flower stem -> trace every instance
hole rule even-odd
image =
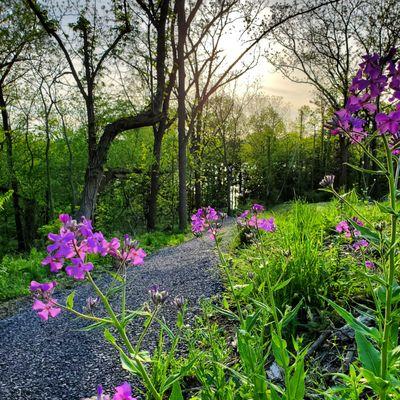
[[[385,136],[383,138],[385,145],[387,162],[390,199],[390,205],[393,211],[391,215],[391,233],[389,253],[389,267],[387,271],[385,271],[386,287],[385,312],[383,326],[383,338],[381,354],[381,378],[385,380],[387,379],[388,371],[388,364],[391,341],[392,303],[394,278],[395,274],[395,251],[397,219],[396,208],[396,189],[392,154]],[[387,389],[384,389],[380,397],[384,400],[387,398],[386,393]]]
[[[238,297],[234,289],[234,286],[231,278],[230,273],[228,266],[228,264],[223,254],[219,244],[218,238],[215,238],[216,246],[220,260],[229,284],[238,312],[239,316],[240,324],[243,325],[244,320],[242,311],[239,298]]]

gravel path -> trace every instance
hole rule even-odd
[[[57,319],[43,323],[28,306],[16,315],[0,321],[0,399],[15,400],[60,400],[64,399],[75,400],[94,395],[97,384],[102,383],[107,390],[127,379],[131,380],[120,367],[119,359],[112,347],[102,339],[102,333],[93,331],[89,333],[76,330],[87,323],[74,319],[64,311]],[[128,278],[128,299],[127,304],[130,309],[135,309],[148,299],[147,289],[155,283],[170,292],[171,296],[182,295],[189,301],[190,310],[188,314],[189,320],[197,312],[200,298],[209,297],[221,291],[217,270],[214,266],[217,260],[208,239],[194,239],[176,247],[164,249],[147,258],[144,265],[130,270]],[[78,287],[75,302],[78,309],[92,293],[88,284]],[[176,313],[172,306],[167,305],[163,311],[166,319],[173,321]],[[105,275],[97,282],[103,288],[110,279]],[[141,321],[131,324],[130,334],[134,335]],[[56,298],[64,300],[68,292],[56,293]],[[150,338],[145,346],[150,350],[154,347],[154,341]]]

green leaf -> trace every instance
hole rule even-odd
[[[298,360],[296,360],[294,373],[290,378],[289,384],[291,396],[291,400],[303,400],[305,393],[305,378],[304,363],[304,359],[301,355]]]
[[[363,173],[378,175],[385,175],[385,171],[377,170],[378,171],[363,168],[349,163],[345,163],[343,164],[347,165],[353,169]]]
[[[241,284],[235,285],[233,286],[233,290],[238,291],[240,295],[245,296],[247,296],[252,292],[253,288],[253,284],[251,283],[249,284]]]
[[[121,283],[124,283],[124,281],[123,277],[119,274],[115,272],[113,272],[111,271],[107,273],[115,280]]]
[[[293,277],[292,277],[288,279],[280,283],[279,283],[275,286],[273,288],[274,291],[277,291],[285,287],[292,281]]]
[[[120,356],[122,367],[122,368],[135,375],[140,375],[140,372],[135,364],[134,360],[130,359],[124,352],[120,351]]]
[[[288,325],[296,316],[303,302],[303,298],[293,309],[287,312],[286,312],[281,321],[282,328]]]
[[[375,328],[371,328],[364,324],[358,320],[351,314],[343,308],[338,305],[332,301],[328,299],[323,297],[335,310],[347,323],[350,327],[354,329],[355,332],[369,336],[378,341],[379,339],[379,331]]]
[[[375,202],[376,206],[377,205],[381,212],[393,215],[397,215],[399,214],[395,212],[392,207],[388,206],[386,206],[378,202]]]
[[[151,313],[147,311],[139,310],[134,310],[136,311],[129,312],[126,316],[124,320],[122,321],[122,325],[125,326],[131,321],[138,317],[147,317],[147,318],[151,316]]]
[[[179,382],[175,382],[172,388],[171,395],[170,394],[169,400],[184,400],[184,399]]]
[[[104,337],[107,341],[113,345],[117,344],[116,343],[116,340],[109,330],[107,329],[105,329],[104,332]]]
[[[229,310],[225,309],[222,308],[216,305],[212,305],[212,308],[216,310],[219,313],[230,319],[237,320],[235,321],[240,321],[239,317],[236,314]]]
[[[289,363],[289,356],[287,350],[287,345],[286,341],[282,338],[280,338],[274,331],[272,334],[272,348],[275,359],[275,360],[280,367],[285,368]]]
[[[245,323],[246,331],[250,332],[253,327],[257,321],[261,312],[261,309],[258,309],[255,313],[250,315],[246,318]]]
[[[389,381],[384,380],[373,373],[367,369],[361,368],[360,371],[370,387],[379,395],[379,394],[383,394],[384,390],[386,390],[389,386]]]
[[[252,299],[255,304],[262,309],[266,310],[268,313],[272,314],[271,309],[268,305],[257,300]]]
[[[112,325],[111,320],[109,323],[101,321],[102,322],[97,322],[89,325],[85,327],[79,329],[79,331],[85,332],[86,331],[90,331],[96,329],[102,328],[107,326],[111,326]]]
[[[362,237],[370,242],[375,244],[379,244],[380,242],[380,238],[379,234],[363,226],[358,225],[355,221],[351,220],[350,221],[351,225],[352,223],[353,228],[359,231]]]
[[[76,292],[74,289],[67,297],[66,300],[66,307],[70,309],[73,309],[74,305],[74,299]]]
[[[366,337],[360,333],[356,332],[355,337],[357,345],[358,355],[359,358],[363,367],[378,376],[380,372],[381,361],[380,360],[380,353]]]
[[[271,396],[271,400],[281,400],[281,398],[277,392],[277,390],[271,386],[270,391]]]

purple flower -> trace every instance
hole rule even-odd
[[[369,247],[368,246],[369,244],[367,240],[363,239],[361,239],[353,244],[353,249],[357,251],[363,248]]]
[[[191,222],[192,233],[197,236],[200,236],[204,231],[208,232],[211,239],[215,240],[218,233],[218,230],[220,227],[222,216],[222,214],[213,208],[209,206],[198,209],[196,213],[191,216]]]
[[[98,385],[97,390],[97,396],[96,400],[110,400],[110,396],[106,395],[103,394],[103,389],[102,385]]]
[[[73,264],[66,267],[66,272],[68,276],[72,276],[74,279],[79,280],[84,280],[85,276],[85,273],[91,271],[93,268],[93,264],[89,262],[88,263],[84,263],[84,261],[80,258],[74,258],[70,260]]]
[[[183,296],[177,296],[172,300],[171,304],[177,308],[179,310],[181,310],[183,307],[185,303]]]
[[[113,399],[114,400],[137,400],[136,398],[132,397],[132,390],[130,384],[126,382],[123,383],[123,384],[115,388],[116,393],[114,394]]]
[[[89,220],[84,217],[83,216],[81,222],[79,225],[79,230],[81,234],[85,237],[88,237],[92,235],[93,233],[93,229],[92,225],[91,220]]]
[[[352,95],[348,98],[345,109],[346,108],[350,113],[355,113],[363,109],[367,111],[371,114],[375,112],[377,108],[375,104],[369,102],[371,96],[367,93],[363,94],[365,95],[359,96]]]
[[[344,221],[339,222],[336,227],[336,231],[339,233],[345,233],[346,238],[347,237],[351,237],[351,234],[349,225],[347,221],[343,220]]]
[[[257,223],[258,224],[258,228],[266,232],[274,232],[276,231],[276,227],[275,223],[274,218],[270,218],[268,219],[259,219]]]
[[[356,217],[353,217],[352,220],[353,222],[362,227],[364,226],[364,223]]]
[[[377,114],[375,119],[377,124],[378,131],[382,134],[389,133],[393,135],[397,134],[399,132],[400,122],[400,110],[390,112],[388,115],[381,113]]]
[[[59,219],[64,225],[70,222],[71,220],[72,222],[72,217],[70,215],[66,214],[60,214],[59,217]]]
[[[49,299],[46,303],[40,300],[36,299],[34,302],[32,309],[38,312],[38,315],[42,320],[47,321],[49,317],[54,318],[61,312],[61,308],[56,307],[56,300],[54,299]]]
[[[375,269],[375,264],[371,261],[367,260],[366,262],[365,260],[365,265],[367,269]]]
[[[130,265],[134,266],[141,265],[144,263],[144,259],[146,256],[147,255],[144,250],[140,248],[136,249],[137,248],[131,248],[126,258],[127,261],[129,261]]]
[[[335,128],[330,132],[334,135],[340,133],[346,133],[350,136],[352,143],[358,143],[362,141],[368,134],[364,131],[365,120],[358,117],[353,116],[347,109],[342,109],[335,112],[335,115],[332,124]]]
[[[62,268],[63,267],[64,259],[61,258],[61,259],[49,255],[44,259],[42,260],[41,264],[45,266],[45,265],[49,265],[50,267],[50,271],[54,273],[55,273],[59,272]]]
[[[264,206],[263,206],[259,204],[253,204],[252,207],[252,211],[256,213],[261,212],[265,210]]]
[[[33,292],[41,292],[42,295],[44,292],[48,292],[52,291],[57,284],[58,283],[54,281],[46,283],[40,283],[35,281],[31,281],[29,289]]]
[[[74,233],[68,231],[57,234],[49,233],[48,238],[54,243],[46,247],[49,253],[55,253],[54,256],[56,258],[70,258],[74,256],[74,252],[72,246],[72,242],[74,239]]]

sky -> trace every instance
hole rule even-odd
[[[264,62],[260,62],[259,68],[265,72],[260,71],[260,84],[265,94],[277,96],[281,96],[284,100],[285,103],[290,103],[291,105],[292,111],[295,111],[303,105],[308,105],[312,97],[312,88],[308,85],[293,82],[286,78],[279,72],[274,71],[274,67],[265,60]]]
[[[243,58],[240,64],[250,64],[254,59],[254,55],[258,54],[258,64],[240,78],[238,84],[239,91],[245,92],[249,84],[256,82],[263,94],[282,97],[284,103],[289,103],[291,116],[295,117],[299,108],[304,105],[309,105],[310,101],[313,97],[312,89],[311,85],[296,83],[286,78],[269,63],[265,55],[279,52],[279,46],[272,41],[271,37],[266,36],[254,49]],[[228,29],[222,37],[221,44],[223,51],[223,55],[226,59],[228,63],[240,55],[242,51],[246,48],[253,38],[247,35],[242,36],[243,26],[239,19],[235,24],[235,29]],[[257,18],[259,18],[258,22],[268,17],[269,7],[266,7]],[[262,0],[267,3],[271,0]]]

